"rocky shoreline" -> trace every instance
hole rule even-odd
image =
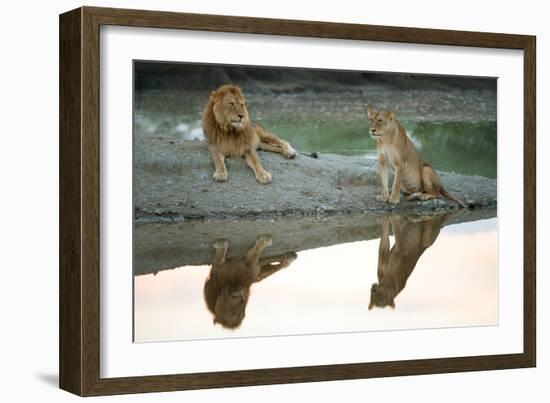
[[[228,182],[219,183],[212,180],[213,166],[205,141],[183,139],[159,136],[155,138],[136,138],[134,153],[134,211],[136,223],[166,222],[202,219],[270,218],[284,216],[292,217],[362,213],[389,213],[402,212],[426,214],[459,208],[456,203],[444,198],[427,201],[408,201],[403,198],[397,206],[375,200],[380,188],[376,159],[366,157],[322,154],[317,159],[302,155],[290,160],[270,152],[259,152],[263,165],[273,176],[273,182],[265,186],[259,183],[242,158],[226,160],[229,175]],[[478,176],[470,176],[438,171],[446,189],[460,197],[470,208],[497,209],[497,180]]]

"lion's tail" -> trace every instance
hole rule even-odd
[[[465,203],[460,199],[454,195],[448,192],[443,188],[440,191],[441,194],[445,197],[453,201],[457,202],[460,206],[464,208],[468,208],[468,205]]]

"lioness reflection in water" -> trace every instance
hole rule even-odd
[[[378,267],[377,273],[378,277],[378,283],[374,283],[371,288],[371,294],[369,306],[369,310],[375,307],[384,307],[389,306],[395,309],[395,298],[404,288],[420,257],[435,241],[440,233],[440,229],[446,220],[449,214],[431,217],[416,217],[396,216],[384,217],[381,221],[381,229],[382,233],[379,246]],[[389,231],[390,222],[395,240],[395,244],[390,250]]]
[[[271,236],[262,235],[258,237],[254,245],[244,257],[227,257],[228,240],[218,240],[214,241],[215,254],[209,276],[205,282],[204,295],[207,306],[214,316],[214,324],[219,323],[224,327],[232,329],[236,328],[242,323],[252,284],[262,280],[279,270],[288,267],[297,257],[296,253],[290,252],[272,257],[260,258],[262,251],[272,243]]]

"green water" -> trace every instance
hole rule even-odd
[[[447,122],[443,123],[433,122],[409,123],[403,122],[408,134],[423,158],[436,169],[470,175],[478,175],[495,178],[497,174],[497,139],[496,122],[467,123],[463,122]],[[376,157],[376,143],[368,134],[368,127],[366,122],[351,122],[332,124],[318,121],[312,124],[303,121],[298,125],[265,120],[264,125],[287,140],[298,150],[308,152],[334,153],[345,155],[364,155],[372,158]]]

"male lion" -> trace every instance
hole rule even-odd
[[[240,88],[233,85],[224,85],[212,92],[203,112],[202,123],[206,139],[208,143],[215,167],[213,178],[217,181],[226,181],[228,176],[224,160],[229,157],[244,157],[248,165],[253,171],[258,181],[263,184],[271,183],[271,174],[262,167],[256,151],[258,149],[280,153],[287,158],[295,158],[296,152],[287,141],[281,139],[259,126],[250,122],[247,109],[245,103],[245,99]]]
[[[297,257],[296,253],[290,252],[277,256],[259,259],[263,249],[271,244],[271,236],[259,236],[254,245],[247,253],[245,257],[233,258],[227,257],[228,240],[218,240],[214,242],[215,253],[211,270],[204,287],[204,295],[207,306],[214,316],[214,324],[219,323],[224,327],[232,329],[237,328],[241,323],[245,315],[245,311],[249,296],[251,285],[264,279],[279,270],[288,267]]]
[[[440,179],[432,167],[423,160],[408,137],[405,130],[395,116],[395,112],[381,111],[374,111],[370,106],[367,110],[369,127],[371,135],[377,142],[377,153],[380,177],[382,185],[382,192],[378,199],[384,202],[388,202],[398,205],[401,191],[408,195],[408,200],[426,200],[443,196],[455,201],[462,207],[466,207],[465,203],[444,189]],[[391,196],[388,191],[388,185],[389,165],[394,170],[394,177]]]
[[[380,307],[388,306],[395,308],[395,298],[404,288],[409,277],[412,273],[420,257],[436,240],[444,223],[449,214],[426,218],[422,217],[415,219],[406,216],[402,217],[398,216],[384,217],[381,224],[381,230],[382,234],[380,239],[377,276],[379,282],[372,285],[369,310],[375,306]],[[390,221],[395,239],[395,243],[390,251],[389,228]]]

